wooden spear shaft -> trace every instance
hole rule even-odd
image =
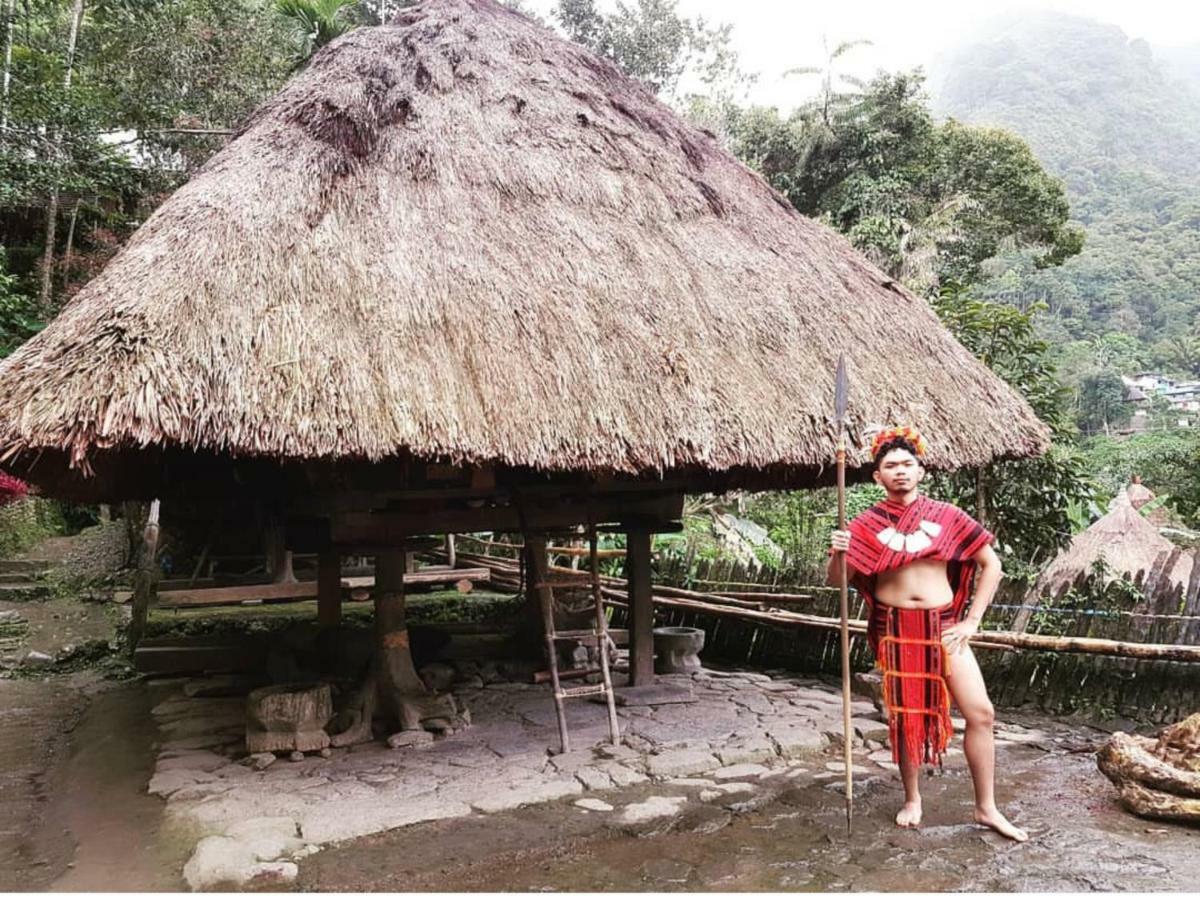
[[[846,552],[838,551],[838,562],[840,589],[840,636],[842,671],[843,715],[843,738],[846,796],[847,835],[851,834],[852,822],[852,767],[850,658],[848,579]],[[838,507],[838,530],[846,530],[845,506],[845,443],[843,437],[839,437],[837,457]]]
[[[846,552],[837,551],[840,595],[840,634],[842,673],[843,719],[843,746],[844,754],[847,836],[852,833],[852,811],[853,801],[850,656],[848,580]],[[845,493],[845,417],[848,400],[848,382],[844,357],[839,356],[835,382],[835,408],[838,437],[836,457],[837,485],[838,527],[843,532],[846,528]]]

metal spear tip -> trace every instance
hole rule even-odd
[[[848,404],[848,380],[845,362],[844,354],[839,354],[835,380],[835,406],[836,418],[839,425],[844,421]]]

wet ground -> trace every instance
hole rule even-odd
[[[170,849],[159,836],[163,802],[144,791],[154,763],[152,743],[158,736],[149,713],[152,697],[143,684],[110,682],[89,671],[36,679],[0,679],[0,881],[0,891],[74,891],[179,890],[184,886],[179,874],[187,848]]]
[[[840,775],[815,770],[765,785],[758,797],[730,796],[707,804],[690,802],[678,815],[635,826],[615,825],[612,815],[561,803],[479,818],[418,825],[330,849],[302,861],[295,890],[594,891],[1183,891],[1200,883],[1200,829],[1138,819],[1121,810],[1087,746],[1104,735],[1080,729],[1045,749],[1027,745],[1000,748],[998,802],[1011,819],[1030,831],[1030,841],[1018,845],[972,823],[971,781],[965,767],[947,767],[943,774],[921,776],[926,818],[918,830],[901,830],[892,823],[902,792],[895,774],[856,778],[854,829],[848,838]],[[671,786],[640,786],[608,800],[615,804],[673,792]],[[695,793],[696,789],[676,785],[675,793]]]

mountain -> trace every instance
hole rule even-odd
[[[1065,180],[1074,216],[1087,230],[1085,252],[1057,269],[1036,272],[1027,258],[1011,255],[1000,261],[983,293],[1023,303],[1044,297],[1071,337],[1122,330],[1159,345],[1200,325],[1200,92],[1191,86],[1184,51],[1174,51],[1168,69],[1144,40],[1130,38],[1120,28],[1083,18],[1047,13],[996,18],[981,29],[980,36],[944,56],[932,67],[929,81],[935,112],[974,124],[999,126],[1023,136],[1047,169]]]

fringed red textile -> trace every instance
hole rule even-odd
[[[950,696],[945,677],[949,672],[949,660],[941,641],[942,624],[950,619],[949,606],[935,609],[889,607],[881,604],[882,631],[876,661],[882,671],[884,700],[888,711],[890,744],[893,762],[900,764],[902,747],[909,760],[942,766],[944,754],[954,730],[950,717]]]

